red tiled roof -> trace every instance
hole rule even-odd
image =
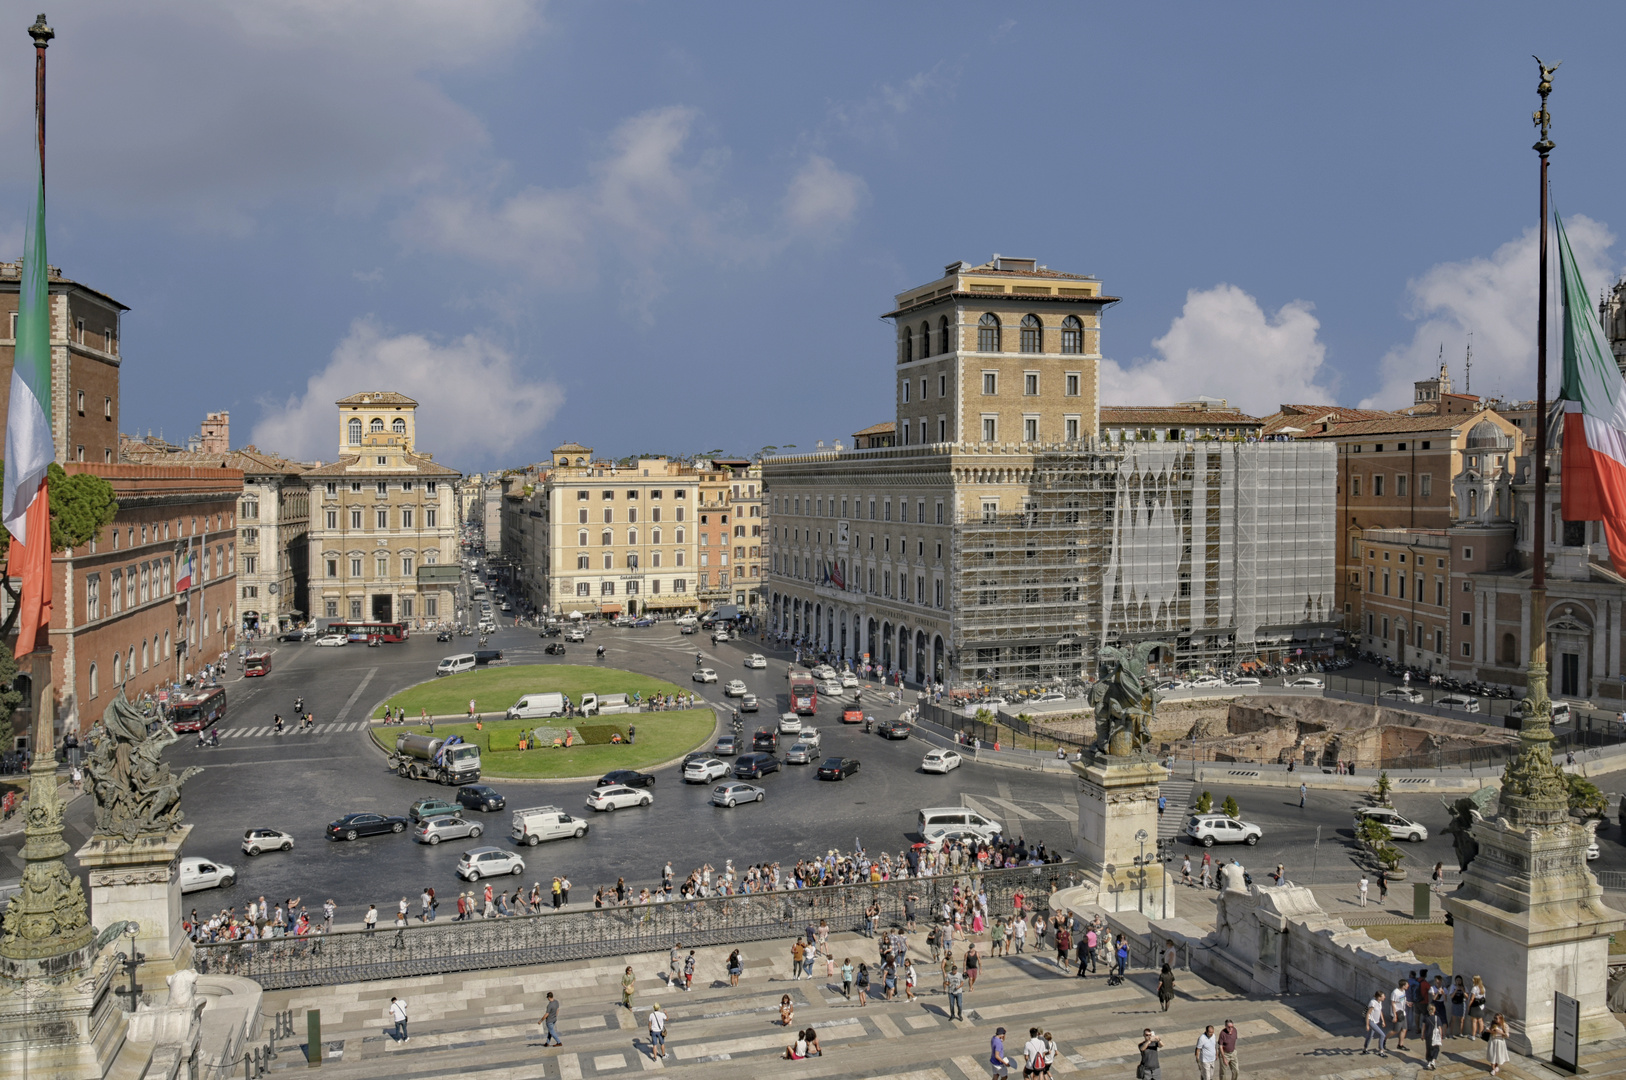
[[[1263,422],[1258,418],[1234,409],[1218,410],[1206,410],[1177,405],[1173,406],[1101,406],[1099,419],[1102,424],[1150,424],[1258,426]]]

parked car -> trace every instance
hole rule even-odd
[[[741,712],[757,712],[759,709],[759,701],[756,695],[750,693],[746,693],[740,698],[739,708]]]
[[[502,810],[506,804],[505,798],[494,789],[487,785],[479,785],[465,785],[459,788],[456,794],[456,800],[462,807],[482,811]]]
[[[691,677],[694,682],[703,683],[716,683],[718,680],[718,676],[715,670],[708,668],[702,668],[694,671]]]
[[[748,753],[737,758],[733,771],[735,777],[741,779],[757,779],[771,772],[780,771],[780,762],[770,753]]]
[[[459,817],[438,817],[421,821],[412,835],[417,842],[436,845],[446,839],[477,838],[484,832],[484,825],[477,821],[472,821]]]
[[[1289,688],[1312,689],[1320,690],[1325,688],[1324,680],[1318,677],[1308,676],[1303,676],[1288,681],[1284,684]]]
[[[180,889],[183,893],[218,887],[223,888],[231,886],[235,880],[235,871],[232,867],[199,857],[181,858],[179,871]]]
[[[685,783],[705,783],[726,777],[729,772],[729,765],[715,757],[703,756],[686,763],[683,769],[682,778]]]
[[[610,812],[622,807],[648,806],[652,804],[652,794],[647,791],[641,792],[627,786],[618,784],[595,787],[586,798],[586,805],[592,810]]]
[[[292,836],[279,830],[268,828],[251,828],[245,832],[241,849],[250,856],[256,856],[262,852],[271,850],[288,851],[292,849],[294,841]]]
[[[740,680],[730,680],[724,687],[724,695],[730,697],[742,697],[748,693],[748,690],[745,683]]]
[[[719,756],[733,756],[739,752],[739,739],[733,735],[723,735],[718,738],[713,748],[713,753]]]
[[[710,800],[713,805],[731,808],[741,802],[762,802],[765,796],[765,789],[751,784],[734,782],[720,785],[713,789]]]
[[[1259,826],[1231,818],[1223,814],[1197,814],[1190,817],[1185,828],[1185,834],[1206,848],[1216,843],[1244,843],[1255,846],[1263,834]]]
[[[778,733],[771,729],[760,729],[754,734],[752,746],[753,750],[771,752],[777,750],[778,742]]]
[[[348,645],[348,640],[346,636],[341,634],[329,634],[316,638],[315,645],[323,647],[341,647]]]
[[[1424,700],[1424,695],[1420,692],[1404,686],[1390,688],[1383,691],[1377,696],[1381,701],[1395,701],[1413,704],[1421,704]]]
[[[384,833],[400,833],[406,829],[408,822],[405,817],[383,815],[375,813],[353,813],[344,816],[327,825],[326,835],[330,839],[354,840],[361,836],[377,835]]]
[[[610,771],[602,776],[595,786],[600,787],[619,785],[634,787],[654,788],[656,780],[654,775],[641,772],[636,770],[623,769]]]
[[[961,756],[957,751],[945,749],[933,749],[926,754],[922,761],[921,768],[922,772],[944,774],[959,767],[964,762]]]
[[[409,820],[415,824],[427,818],[439,816],[460,816],[462,807],[457,803],[436,797],[417,800],[409,808]]]
[[[833,756],[826,759],[820,766],[817,772],[818,779],[825,780],[843,780],[859,771],[860,763],[857,759]]]
[[[544,650],[546,654],[563,656],[567,654],[567,646],[561,642],[550,642],[546,645]]]
[[[786,753],[785,764],[810,764],[818,757],[818,748],[798,740]]]
[[[860,687],[860,681],[854,673],[850,672],[842,672],[838,678],[843,689],[855,689]]]
[[[482,877],[500,876],[506,874],[518,876],[524,873],[525,864],[519,855],[498,847],[479,847],[463,852],[456,869],[457,875],[471,882],[477,881]]]
[[[746,657],[743,662],[743,666],[748,669],[764,669],[768,666],[765,658],[760,654],[753,653]]]
[[[1471,713],[1477,713],[1481,711],[1480,699],[1467,695],[1459,694],[1448,694],[1436,699],[1435,705],[1439,707],[1449,709]]]
[[[1232,680],[1229,685],[1233,687],[1258,687],[1262,685],[1260,678],[1249,676],[1244,676]]]
[[[1355,824],[1359,826],[1363,819],[1375,820],[1387,827],[1394,839],[1421,842],[1427,840],[1429,835],[1426,827],[1403,816],[1392,808],[1386,807],[1361,806],[1354,809]]]
[[[892,719],[881,722],[877,728],[878,733],[884,738],[892,740],[908,739],[912,731],[911,725],[899,719]]]
[[[1203,675],[1190,679],[1187,685],[1192,688],[1208,688],[1221,687],[1225,685],[1224,681],[1216,676],[1208,675]]]
[[[802,731],[803,725],[801,717],[792,711],[781,715],[778,724],[779,732],[786,734],[796,734]]]

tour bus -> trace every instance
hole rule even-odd
[[[244,657],[243,666],[243,677],[256,677],[266,675],[271,671],[272,663],[271,654],[266,652],[253,652]]]
[[[175,694],[169,700],[171,726],[175,732],[198,732],[224,721],[227,710],[227,693],[224,687],[210,687],[198,691]]]
[[[789,695],[792,710],[799,715],[815,715],[817,706],[817,682],[810,674],[792,671],[789,676]]]

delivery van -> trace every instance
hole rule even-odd
[[[450,655],[443,658],[437,667],[436,672],[437,677],[475,670],[476,664],[476,659],[473,653]]]
[[[522,695],[520,699],[505,712],[508,719],[531,719],[564,716],[569,706],[569,701],[562,692],[537,692]]]

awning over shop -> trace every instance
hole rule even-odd
[[[600,614],[615,616],[621,614],[623,607],[618,604],[600,604]]]

